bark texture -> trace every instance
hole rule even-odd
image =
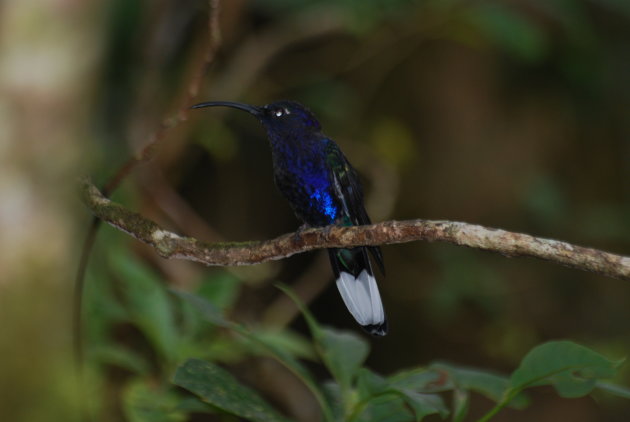
[[[156,223],[108,199],[86,178],[81,181],[81,199],[94,215],[116,228],[153,247],[160,256],[195,261],[211,266],[251,265],[273,260],[283,259],[295,254],[321,248],[402,243],[414,241],[441,241],[488,251],[496,252],[508,257],[534,257],[573,268],[625,280],[630,280],[630,258],[590,248],[573,245],[565,242],[461,222],[422,220],[388,221],[366,226],[348,227],[333,226],[309,229],[294,233],[286,234],[270,240],[239,242],[207,243],[194,238],[180,236],[162,228]]]

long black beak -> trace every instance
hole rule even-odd
[[[234,102],[220,101],[213,101],[209,102],[205,102],[197,104],[191,107],[192,109],[200,108],[217,106],[221,106],[234,108],[246,111],[255,116],[260,115],[262,111],[260,107],[250,105],[241,103]]]

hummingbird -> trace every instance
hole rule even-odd
[[[261,106],[225,101],[212,101],[193,105],[194,109],[208,107],[229,107],[245,111],[256,117],[266,130],[272,153],[274,181],[281,194],[288,200],[297,218],[303,223],[303,227],[320,227],[332,225],[352,226],[372,224],[364,206],[362,187],[357,173],[336,143],[323,133],[320,123],[309,109],[296,101],[280,101]],[[375,336],[385,336],[388,328],[385,314],[369,255],[370,255],[384,275],[383,257],[379,247],[337,248],[327,249],[336,281],[336,285],[349,312],[365,331]]]

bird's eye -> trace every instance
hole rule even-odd
[[[273,112],[276,117],[281,117],[284,113],[282,109],[278,109]]]

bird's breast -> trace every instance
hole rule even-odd
[[[323,158],[296,155],[288,156],[283,154],[279,156],[274,155],[274,173],[276,185],[290,203],[298,217],[310,225],[321,226],[334,223],[339,214],[338,202],[334,195],[328,169]]]

